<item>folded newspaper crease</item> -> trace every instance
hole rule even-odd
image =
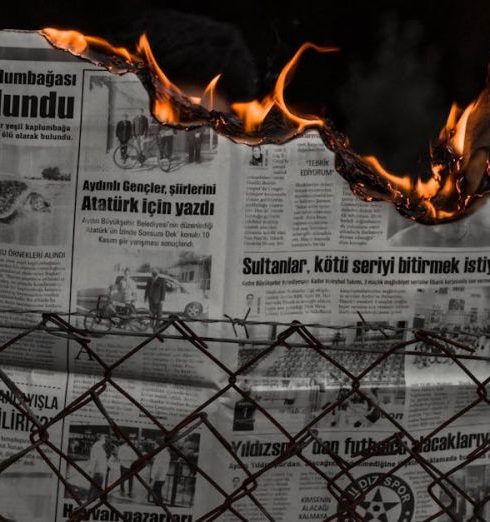
[[[137,71],[118,75],[52,47],[38,33],[0,32],[0,202],[7,210],[0,212],[0,518],[18,522],[113,520],[129,522],[372,520],[415,522],[426,520],[490,520],[490,476],[487,384],[490,366],[490,206],[483,204],[464,220],[428,227],[402,218],[392,205],[359,203],[348,183],[366,198],[374,191],[383,200],[387,188],[337,134],[310,129],[282,143],[249,146],[224,139],[225,116],[188,105],[213,124],[186,130],[160,125],[149,112],[148,94]],[[365,186],[351,173],[364,171]],[[117,72],[127,70],[124,55]]]

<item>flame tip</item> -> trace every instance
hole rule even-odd
[[[390,199],[399,208],[414,211],[415,220],[447,221],[457,216],[474,201],[476,193],[469,192],[464,183],[464,160],[467,156],[467,124],[471,115],[483,102],[479,98],[463,109],[456,103],[452,104],[445,124],[439,134],[438,142],[429,145],[432,159],[431,177],[426,180],[421,178],[413,179],[407,175],[397,175],[387,170],[375,156],[357,157],[373,169],[377,183],[381,183],[386,190],[386,199]],[[120,47],[115,47],[102,38],[87,35],[75,30],[62,30],[51,27],[46,27],[39,31],[54,46],[99,63],[101,55],[106,54],[112,61],[108,64],[103,62],[109,70],[121,71],[120,61],[124,71],[132,71],[138,74],[145,68],[153,85],[152,113],[161,123],[186,127],[200,124],[213,118],[225,125],[229,115],[215,111],[213,116],[206,115],[205,111],[214,111],[217,84],[222,77],[221,73],[214,76],[203,90],[200,97],[192,97],[182,92],[165,74],[156,59],[146,32],[140,33],[134,53]],[[298,115],[290,108],[285,99],[285,90],[303,53],[310,49],[322,53],[339,52],[341,48],[334,46],[321,46],[309,41],[301,45],[283,67],[278,76],[273,91],[262,99],[231,103],[230,108],[240,121],[244,140],[266,141],[259,131],[273,109],[275,114],[280,113],[284,119],[285,136],[298,134],[311,127],[320,128],[328,127],[328,123],[319,116]],[[348,147],[348,141],[333,134],[326,142],[331,149]],[[188,111],[190,104],[201,104],[199,111],[192,107]],[[370,198],[363,190],[363,197]],[[490,175],[487,167],[486,176]],[[442,152],[442,156],[435,156]]]
[[[179,119],[172,104],[172,94],[186,95],[169,80],[159,65],[154,55],[146,32],[141,33],[138,39],[135,55],[123,48],[114,47],[105,40],[97,37],[86,36],[77,31],[46,28],[42,32],[54,46],[65,49],[78,56],[82,56],[94,45],[99,47],[103,50],[121,58],[127,62],[128,66],[140,63],[147,64],[153,73],[153,81],[160,83],[156,87],[156,99],[154,103],[153,111],[156,117],[165,123],[178,123]],[[302,117],[294,113],[288,106],[284,98],[284,91],[292,71],[304,52],[310,48],[318,52],[333,52],[338,51],[338,47],[328,46],[320,46],[312,42],[304,42],[282,69],[278,77],[273,93],[260,100],[249,102],[230,104],[231,109],[242,120],[245,132],[252,132],[258,129],[273,107],[276,106],[282,113],[296,128],[297,132],[302,132],[305,128],[314,126],[323,127],[325,122],[319,117]],[[207,100],[206,107],[210,112],[214,108],[215,94],[217,84],[222,77],[222,73],[218,73],[208,84],[204,89],[201,97],[192,97],[186,96],[190,103],[202,103],[203,98]]]

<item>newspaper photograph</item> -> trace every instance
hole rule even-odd
[[[196,506],[196,467],[202,459],[200,445],[202,430],[196,421],[182,424],[182,429],[167,438],[161,429],[167,429],[171,433],[172,428],[183,422],[186,417],[211,395],[211,391],[203,388],[157,382],[152,383],[120,378],[112,379],[110,385],[99,388],[99,380],[89,375],[73,375],[69,384],[68,400],[74,405],[80,395],[94,389],[99,397],[98,401],[76,408],[68,426],[64,428],[63,450],[67,457],[62,464],[65,483],[59,485],[58,518],[67,521],[76,511],[79,505],[94,506],[94,517],[104,518],[114,516],[107,504],[98,505],[101,491],[106,488],[108,504],[132,519],[147,517],[159,520],[163,505],[175,520],[189,521],[193,519],[193,514],[203,509],[202,498]],[[139,406],[140,402],[146,404],[143,411]],[[151,419],[145,416],[145,411],[149,412]]]
[[[129,473],[132,463],[138,458],[132,447],[134,446],[147,453],[164,442],[159,440],[160,435],[159,430],[127,429],[127,434],[132,446],[127,443],[112,439],[106,432],[106,426],[81,426],[71,426],[69,442],[69,454],[95,482],[104,487],[128,475],[127,479],[120,482],[119,488],[114,491],[113,499],[116,503],[124,505],[144,505],[152,507],[159,504],[164,500],[169,507],[192,507],[195,491],[195,476],[185,461],[179,464],[177,455],[171,455],[169,449],[164,449],[152,462],[143,475],[151,485],[150,493]],[[77,483],[76,473],[68,474],[71,486],[88,501],[95,499],[100,493],[94,483],[87,487]],[[181,443],[184,452],[188,458],[197,460],[199,449],[199,433],[190,436]],[[65,492],[65,499],[71,499],[70,492]]]

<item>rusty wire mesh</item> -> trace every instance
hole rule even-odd
[[[462,486],[454,477],[458,472],[490,453],[490,443],[486,441],[467,452],[464,458],[441,470],[421,449],[456,420],[476,408],[489,405],[486,388],[490,378],[481,380],[469,369],[468,361],[490,362],[490,358],[478,356],[469,342],[462,342],[436,332],[418,329],[404,331],[403,340],[395,339],[382,328],[366,322],[361,316],[364,331],[377,330],[385,342],[381,349],[370,351],[369,357],[358,358],[365,363],[353,370],[344,361],[342,355],[355,353],[359,349],[334,342],[326,344],[311,332],[316,325],[274,323],[276,337],[267,343],[249,338],[247,328],[256,322],[225,317],[234,330],[234,337],[220,338],[198,336],[193,329],[199,320],[190,321],[177,316],[164,318],[154,333],[127,334],[134,338],[134,346],[118,359],[110,362],[105,361],[92,346],[93,332],[73,326],[62,314],[43,313],[41,321],[18,332],[0,347],[0,356],[35,331],[66,338],[75,343],[100,367],[101,375],[94,384],[74,399],[48,422],[41,423],[33,412],[21,387],[0,368],[0,379],[10,392],[10,404],[33,424],[29,444],[0,463],[0,474],[29,454],[36,453],[63,485],[67,496],[72,498],[78,506],[69,516],[70,521],[87,519],[93,511],[105,506],[121,520],[127,520],[125,514],[111,501],[110,493],[131,477],[139,482],[168,520],[172,520],[172,507],[163,500],[155,498],[151,486],[141,472],[161,450],[168,448],[216,492],[221,501],[198,521],[218,520],[225,513],[232,514],[239,520],[248,520],[240,510],[239,503],[245,499],[255,506],[265,520],[275,520],[260,497],[260,479],[290,459],[298,458],[337,503],[337,511],[323,520],[359,521],[366,520],[360,507],[368,494],[387,477],[394,476],[407,466],[414,465],[428,478],[427,495],[434,500],[436,508],[425,520],[435,520],[444,515],[444,520],[461,520],[456,508],[462,500],[473,510],[464,520],[485,521],[483,512],[490,495],[475,494]],[[209,366],[218,368],[226,377],[223,386],[179,422],[171,426],[164,425],[146,406],[133,398],[113,377],[116,370],[155,341],[165,343],[167,339],[179,339],[198,351]],[[373,396],[364,390],[365,379],[376,372],[375,380],[379,378],[379,369],[388,363],[401,365],[407,355],[415,356],[421,368],[434,358],[454,365],[466,376],[474,391],[467,403],[435,426],[422,437],[415,436],[400,421],[389,414],[380,402],[373,403]],[[277,420],[274,415],[240,385],[240,378],[246,375],[273,351],[281,348],[287,350],[305,350],[329,365],[331,375],[336,375],[344,390],[336,400],[324,405],[319,413],[297,431]],[[50,439],[50,429],[87,405],[92,404],[105,419],[109,433],[132,448],[137,458],[125,475],[109,484],[100,485],[69,454]],[[209,406],[231,390],[253,404],[254,409],[267,419],[277,432],[287,440],[280,454],[259,470],[250,469],[224,434],[221,427],[213,424],[206,412]],[[373,406],[390,425],[392,433],[349,458],[343,458],[318,436],[317,423],[355,395]],[[206,430],[225,455],[239,467],[245,477],[232,492],[198,460],[189,457],[177,442],[197,430]],[[141,416],[162,435],[162,443],[150,451],[144,451],[136,445],[103,404],[103,398],[108,389],[115,390],[138,410]],[[393,467],[384,471],[366,488],[358,484],[357,471],[373,457],[387,454],[385,449],[394,445],[403,449]],[[235,350],[246,342],[253,347],[245,358],[239,358],[239,369],[231,369],[208,349],[211,342],[228,342],[228,349]],[[77,471],[90,486],[92,493],[87,499],[71,485],[65,473],[68,465]],[[335,471],[327,473],[306,455],[305,449],[313,443],[317,443]],[[62,465],[57,465],[53,457],[59,458]],[[328,327],[338,331],[346,327]]]

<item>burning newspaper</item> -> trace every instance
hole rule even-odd
[[[484,450],[489,441],[484,385],[490,366],[490,208],[484,199],[487,159],[478,145],[465,157],[464,127],[475,129],[485,94],[460,116],[454,109],[434,151],[433,178],[416,182],[386,172],[375,159],[356,156],[331,124],[317,118],[279,117],[277,111],[289,112],[280,90],[259,105],[235,106],[234,117],[212,110],[212,84],[198,102],[181,93],[163,74],[144,39],[134,54],[79,35],[46,30],[49,41],[72,52],[56,49],[39,33],[2,32],[0,48],[0,284],[2,289],[0,399],[0,516],[10,521],[112,520],[174,522],[205,520],[358,520],[421,521],[441,512],[440,520],[468,520],[477,510],[481,521],[490,519],[484,500],[490,490],[490,466]],[[289,68],[277,83],[283,90]],[[464,365],[453,355],[466,354]],[[154,116],[176,125],[163,126]]]

